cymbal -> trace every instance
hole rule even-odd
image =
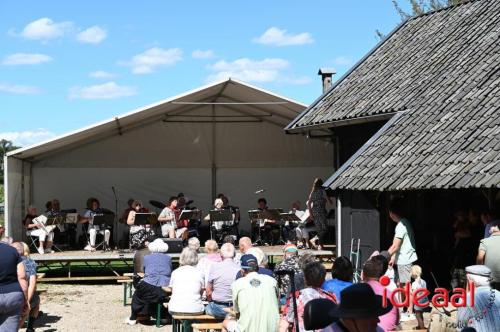
[[[160,209],[164,209],[166,206],[165,204],[159,201],[154,200],[150,200],[149,203],[153,206]]]

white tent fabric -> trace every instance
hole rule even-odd
[[[260,195],[267,197],[270,206],[288,209],[292,201],[300,200],[304,203],[314,177],[327,177],[333,170],[333,148],[330,142],[308,139],[300,135],[286,135],[282,128],[306,107],[299,103],[235,80],[229,79],[170,99],[38,145],[10,152],[7,158],[7,196],[6,211],[9,234],[18,238],[22,233],[20,221],[27,206],[31,204],[43,211],[44,202],[58,197],[63,208],[83,209],[87,198],[93,196],[99,198],[102,206],[114,210],[115,202],[112,187],[116,189],[119,201],[119,213],[124,209],[128,198],[140,199],[145,203],[150,200],[166,201],[171,196],[181,192],[195,201],[194,205],[206,212],[210,209],[214,195],[221,192],[226,194],[233,204],[246,211],[255,207]],[[241,228],[249,228],[246,214]],[[256,196],[255,191],[262,188],[267,190],[262,194]],[[21,182],[23,171],[26,177]]]

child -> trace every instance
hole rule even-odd
[[[417,265],[413,265],[411,269],[411,278],[414,280],[411,285],[411,295],[416,290],[427,289],[425,280],[421,278],[422,271],[421,267]],[[428,312],[430,308],[429,306],[425,307],[419,306],[414,305],[414,306],[410,305],[410,312],[413,307],[417,321],[418,325],[415,329],[426,329],[423,318],[423,313]],[[424,303],[429,301],[427,296],[421,299],[420,299],[418,303]],[[413,295],[410,300],[410,304],[413,303]]]

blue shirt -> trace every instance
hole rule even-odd
[[[341,302],[341,298],[340,294],[343,289],[353,284],[351,283],[353,282],[348,282],[336,279],[332,279],[325,281],[321,287],[324,290],[335,294],[335,295],[339,302],[340,300]]]
[[[459,307],[457,313],[457,321],[459,330],[468,327],[473,327],[478,332],[500,331],[500,292],[487,286],[484,286],[475,288],[474,307],[470,307],[469,292],[467,295],[467,307]]]
[[[26,277],[28,280],[28,284],[29,282],[29,278],[32,276],[36,276],[37,272],[37,265],[34,260],[31,259],[24,256],[22,258],[23,263],[25,267]]]
[[[18,253],[16,249],[5,243],[0,242],[0,294],[4,294],[12,292],[20,292],[22,291],[18,281],[17,270],[17,265],[22,262],[21,258]]]
[[[143,281],[153,286],[164,287],[169,285],[172,271],[172,267],[171,258],[168,254],[158,253],[152,253],[145,256],[144,259],[144,268],[145,276]]]

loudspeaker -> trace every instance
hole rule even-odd
[[[182,239],[178,239],[162,238],[163,241],[168,244],[169,247],[167,253],[181,253],[183,248],[183,243]]]

